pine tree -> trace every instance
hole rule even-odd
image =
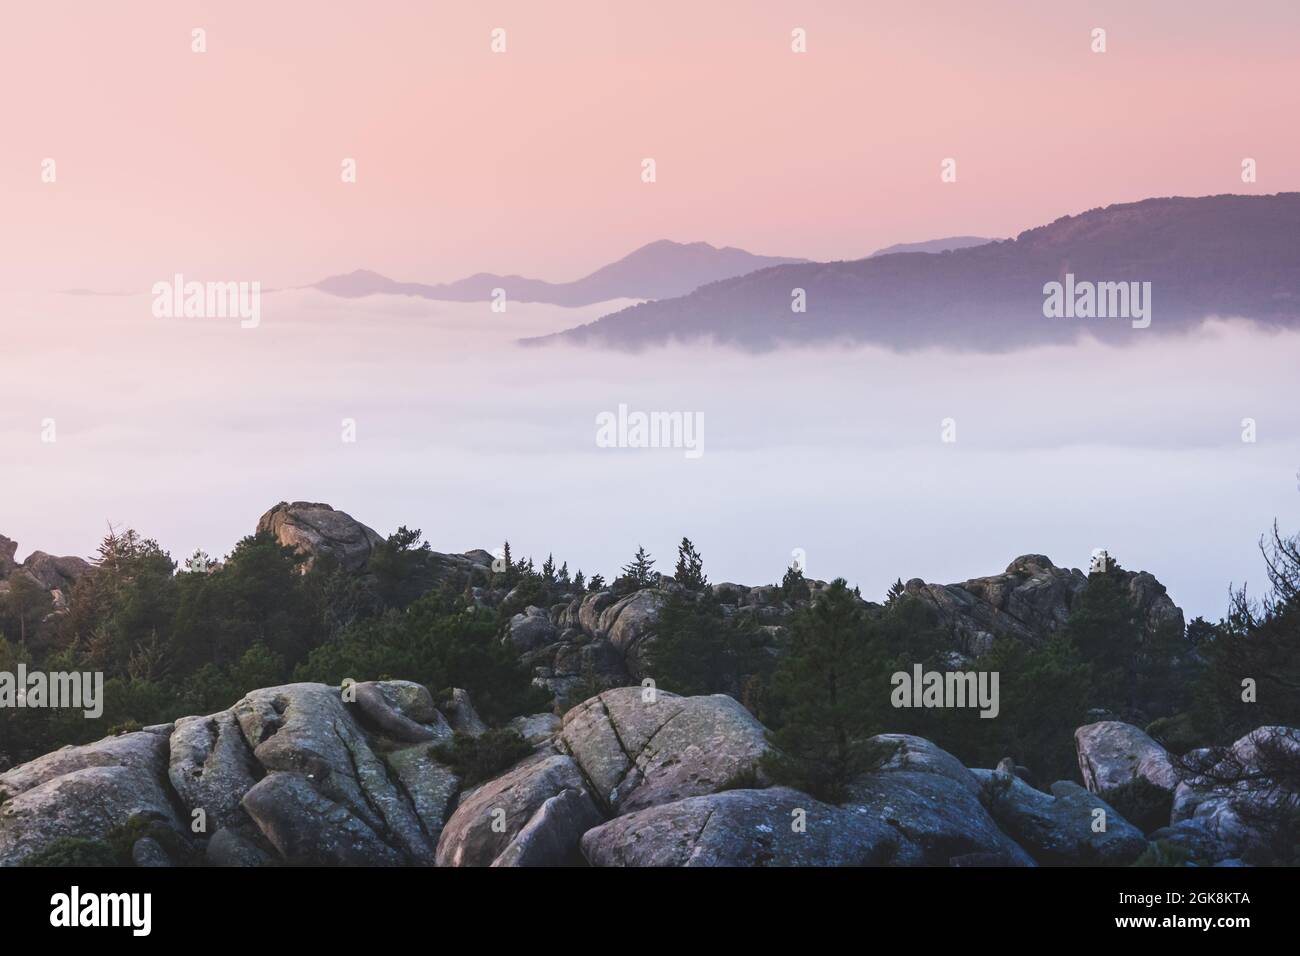
[[[781,589],[784,600],[791,602],[806,600],[810,597],[810,590],[806,582],[802,571],[797,564],[792,564],[786,571],[782,581]]]
[[[580,568],[573,578],[573,586],[576,592],[580,594],[586,592],[586,584],[585,577]]]
[[[800,609],[791,617],[789,645],[772,678],[773,718],[778,728],[768,734],[774,749],[764,757],[764,765],[773,778],[824,799],[840,800],[850,782],[870,767],[876,752],[868,743],[888,695],[887,672],[883,666],[879,647],[872,639],[859,601],[842,578],[834,581],[815,604]]]
[[[900,577],[887,589],[885,600],[885,606],[889,607],[894,605],[897,600],[907,591]]]
[[[1138,699],[1137,660],[1145,636],[1143,624],[1138,618],[1137,607],[1129,591],[1126,578],[1117,562],[1107,555],[1104,569],[1089,573],[1087,585],[1073,604],[1063,635],[1078,652],[1082,660],[1091,666],[1094,683],[1092,704],[1113,710],[1126,717],[1135,717],[1143,702]]]
[[[507,539],[503,544],[501,561],[502,571],[501,573],[504,585],[508,588],[512,586],[516,581],[518,577],[518,569],[513,559],[510,545]]]
[[[542,577],[546,585],[553,585],[556,581],[556,571],[553,559],[553,555],[548,553],[548,556],[543,565],[542,572]]]
[[[622,568],[624,578],[639,588],[649,587],[652,583],[654,560],[643,546],[639,546],[632,562]]]
[[[594,574],[590,579],[588,586],[589,592],[597,593],[605,590],[606,584],[605,580],[601,574]]]
[[[693,591],[702,591],[707,585],[707,578],[702,569],[702,558],[688,537],[683,537],[678,549],[678,555],[674,578],[676,582],[688,590]]]

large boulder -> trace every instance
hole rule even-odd
[[[667,692],[648,692],[639,687],[623,687],[604,692],[565,713],[559,746],[574,758],[596,791],[595,795],[611,813],[628,813],[642,808],[718,791],[758,776],[758,761],[767,748],[765,729],[735,699],[722,695],[684,698]]]
[[[1122,788],[1134,786],[1138,780],[1161,791],[1173,792],[1178,782],[1178,777],[1168,752],[1138,727],[1119,721],[1103,721],[1079,727],[1075,732],[1075,741],[1081,775],[1087,789],[1106,800]]]
[[[1060,781],[1052,785],[1049,794],[1039,791],[1005,770],[971,770],[983,784],[987,808],[999,827],[1043,864],[1128,865],[1146,849],[1147,842],[1141,831],[1098,797],[1073,782]]]
[[[883,751],[893,750],[893,755],[876,770],[863,775],[850,785],[846,807],[874,816],[895,829],[901,838],[893,862],[903,865],[948,865],[959,858],[977,855],[986,862],[1017,866],[1034,865],[1033,857],[998,828],[981,801],[982,787],[980,781],[957,761],[926,740],[908,735],[890,734],[871,739]]]
[[[518,733],[523,740],[531,746],[535,747],[550,741],[558,734],[562,726],[561,718],[551,713],[538,714],[516,717],[509,722],[508,727]]]
[[[77,746],[69,745],[11,769],[0,775],[0,803],[53,779],[90,767],[124,767],[146,776],[166,771],[168,744],[166,736],[141,731],[104,738],[95,742]]]
[[[603,821],[603,817],[587,793],[579,789],[566,789],[546,800],[490,865],[497,867],[577,864],[581,862],[578,852],[579,842],[584,834]]]
[[[659,615],[667,600],[666,594],[658,590],[646,588],[638,591],[614,603],[601,613],[598,637],[604,637],[623,655],[628,672],[633,679],[638,680],[646,676],[647,652],[652,642]]]
[[[22,567],[47,590],[69,591],[78,579],[93,571],[93,567],[87,560],[74,556],[54,556],[41,551],[34,551],[24,562]]]
[[[162,825],[178,835],[186,833],[165,787],[167,739],[157,734],[137,732],[79,747],[68,747],[0,775],[0,866],[11,866],[65,838],[104,840],[117,828],[139,819]]]
[[[454,733],[460,733],[475,737],[481,736],[489,728],[479,715],[468,691],[461,688],[453,688],[449,698],[444,704],[448,722]]]
[[[521,653],[533,650],[555,642],[558,635],[555,625],[551,622],[549,614],[541,608],[534,606],[529,606],[522,612],[514,615],[509,622],[506,638],[516,651]]]
[[[257,533],[268,532],[282,545],[293,548],[306,557],[302,568],[308,571],[318,558],[329,555],[346,571],[358,571],[366,565],[373,550],[383,539],[377,532],[327,504],[306,502],[281,502],[261,516],[257,524]]]
[[[884,864],[893,861],[901,841],[899,833],[872,814],[826,805],[801,792],[783,787],[758,790],[741,789],[683,799],[626,814],[588,831],[580,841],[585,858],[594,866],[830,866]]]
[[[409,681],[392,680],[356,683],[353,687],[356,703],[365,721],[391,740],[403,742],[418,742],[450,739],[453,729],[436,707],[431,694],[423,685]]]
[[[559,614],[559,627],[575,627],[594,640],[609,642],[624,659],[627,672],[637,681],[646,676],[647,651],[652,642],[659,615],[667,599],[667,594],[660,589],[644,588],[619,598],[609,591],[591,593],[575,600]]]
[[[233,706],[234,715],[258,763],[268,774],[242,801],[243,807],[280,852],[291,860],[347,857],[339,861],[385,863],[394,859],[425,864],[433,860],[434,845],[406,791],[394,780],[385,761],[371,749],[369,739],[342,702],[340,689],[320,684],[301,683],[254,691]],[[319,826],[320,847],[312,849],[312,820]],[[281,775],[293,780],[272,780]],[[342,841],[351,841],[346,852]]]
[[[559,865],[571,861],[584,821],[592,823],[602,816],[587,791],[581,771],[570,757],[553,753],[538,752],[505,773],[463,795],[459,805],[445,825],[438,843],[436,861],[439,866],[483,866],[525,863],[532,865]],[[558,804],[547,802],[569,792],[573,793]],[[516,847],[503,857],[513,843]]]

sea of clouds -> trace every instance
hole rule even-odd
[[[1126,348],[1085,343],[990,356],[934,350],[900,355],[877,348],[799,349],[757,356],[701,346],[678,346],[628,354],[560,347],[522,348],[515,341],[592,320],[627,302],[574,310],[510,302],[504,315],[481,305],[382,296],[349,301],[304,290],[262,293],[260,326],[242,330],[237,319],[154,318],[149,296],[0,296],[0,532],[20,541],[19,559],[32,550],[89,555],[110,523],[154,536],[180,560],[198,548],[223,555],[280,499],[326,501],[386,534],[402,524],[420,528],[436,550],[494,548],[508,537],[515,552],[610,576],[643,543],[668,571],[682,534],[700,546],[710,578],[756,584],[778,581],[795,548],[805,551],[810,577],[844,576],[874,599],[897,577],[952,582],[998,572],[1020,553],[1043,553],[1060,565],[1086,568],[1091,549],[1106,548],[1124,566],[1154,572],[1189,615],[1221,616],[1230,582],[1264,584],[1257,541],[1277,517],[1285,533],[1300,530],[1300,404],[1297,400],[1300,334],[1264,332],[1240,321],[1211,321],[1197,333],[1173,338],[1138,329]],[[624,403],[631,410],[696,412],[704,416],[703,455],[692,460],[680,449],[598,448],[595,419]],[[943,419],[955,419],[956,442],[941,442]],[[1257,441],[1242,442],[1244,418],[1255,419]],[[356,442],[344,442],[345,418],[354,421]]]

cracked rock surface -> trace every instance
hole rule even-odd
[[[741,777],[756,773],[758,760],[767,749],[765,728],[741,705],[731,697],[716,695],[685,698],[657,691],[650,702],[640,687],[607,690],[566,713],[558,745],[572,756],[594,788],[597,798],[613,813],[626,813],[675,800],[716,792]]]

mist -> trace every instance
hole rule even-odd
[[[150,296],[4,295],[6,334],[0,368],[0,532],[19,542],[19,561],[33,550],[89,556],[111,523],[155,538],[180,561],[198,548],[223,556],[279,500],[327,501],[387,535],[401,525],[420,528],[436,551],[494,548],[508,538],[515,553],[611,577],[642,543],[668,572],[683,534],[699,546],[711,581],[778,582],[795,549],[803,550],[811,578],[845,577],[877,601],[895,578],[951,583],[1000,571],[1020,553],[1043,553],[1059,565],[1086,568],[1091,550],[1104,547],[1125,567],[1153,572],[1189,617],[1223,615],[1230,583],[1264,585],[1258,538],[1278,519],[1284,534],[1300,529],[1300,404],[1295,400],[1300,336],[1216,318],[1186,337],[1135,334],[1125,348],[1091,342],[993,355],[932,350],[899,354],[877,348],[799,349],[755,355],[704,346],[678,346],[630,354],[563,347],[521,348],[514,341],[593,320],[630,302],[573,309],[510,302],[502,315],[485,303],[443,303],[399,297],[335,299],[314,291],[262,293],[260,326],[243,330],[237,319],[153,318]],[[633,412],[679,412],[702,421],[698,458],[678,448],[598,447],[597,418],[622,406]],[[1243,419],[1254,419],[1255,442],[1243,441]]]

